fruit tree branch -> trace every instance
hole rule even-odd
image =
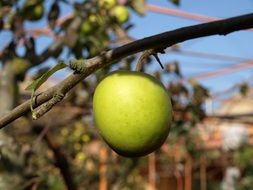
[[[31,67],[38,65],[42,63],[59,51],[65,43],[66,39],[66,33],[65,36],[61,36],[59,35],[55,36],[55,41],[51,44],[50,44],[48,48],[47,48],[39,55],[35,55],[30,58],[30,60],[32,63]],[[76,31],[81,24],[82,23],[82,19],[80,17],[76,17],[72,22],[68,30],[75,31]]]
[[[55,161],[56,168],[57,167],[59,168],[62,175],[65,183],[67,187],[68,190],[76,190],[77,188],[75,183],[74,182],[72,174],[71,175],[70,165],[64,153],[57,143],[53,140],[55,138],[51,137],[51,136],[49,132],[47,132],[44,137],[44,138],[47,143],[49,148],[53,151],[56,163]]]
[[[171,31],[166,32],[141,39],[127,44],[122,46],[102,53],[90,59],[74,61],[79,65],[83,65],[82,69],[83,73],[79,73],[75,72],[71,75],[58,84],[44,92],[36,96],[36,101],[34,107],[37,107],[50,100],[55,94],[55,93],[60,91],[61,93],[66,94],[70,90],[77,84],[86,77],[91,74],[95,71],[115,61],[136,53],[144,51],[150,49],[162,49],[173,45],[177,43],[192,39],[208,36],[215,35],[225,35],[232,32],[245,29],[252,28],[253,26],[253,14],[244,15],[222,20],[201,24],[185,27]],[[30,110],[30,99],[15,108],[0,119],[0,128],[2,128],[11,122],[20,117],[26,113]]]
[[[64,181],[67,188],[67,190],[77,190],[77,188],[75,182],[74,182],[70,164],[67,158],[59,144],[56,142],[49,130],[43,126],[39,125],[34,125],[33,128],[33,130],[35,134],[39,134],[44,133],[42,137],[46,142],[48,146],[49,149],[53,152],[55,161],[54,165],[58,168],[59,168],[60,171]],[[47,126],[51,126],[53,125],[49,125]],[[46,131],[43,130],[47,129]]]

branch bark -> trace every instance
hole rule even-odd
[[[59,90],[65,94],[70,90],[77,84],[86,77],[94,72],[94,71],[120,59],[139,52],[150,49],[159,49],[168,47],[180,42],[188,40],[207,36],[216,35],[226,35],[232,32],[240,30],[252,28],[253,26],[253,14],[244,15],[222,20],[201,24],[185,27],[171,31],[166,32],[152,36],[144,38],[111,50],[103,52],[99,55],[87,60],[80,61],[80,63],[84,62],[86,70],[83,74],[74,73],[61,82],[55,86],[42,93],[36,97],[36,102],[34,107],[37,107],[50,100],[54,96],[56,91]],[[30,110],[30,100],[28,100],[11,111],[1,118],[0,119],[0,128],[2,128],[11,122],[22,116]]]
[[[56,162],[55,165],[59,168],[64,179],[65,184],[66,184],[68,190],[75,190],[77,189],[76,184],[75,185],[73,178],[72,180],[72,175],[70,171],[70,166],[68,161],[66,157],[60,148],[56,143],[51,136],[49,132],[47,132],[44,137],[47,143],[49,148],[53,151]]]
[[[47,144],[49,149],[53,152],[54,156],[54,161],[55,159],[54,165],[59,169],[64,181],[67,190],[77,190],[77,187],[74,181],[72,172],[71,171],[71,166],[66,156],[63,151],[61,146],[55,141],[49,129],[53,125],[48,125],[45,127],[40,124],[36,123],[38,124],[33,125],[33,133],[37,135],[39,135],[38,138],[39,139],[43,138]],[[35,151],[35,146],[32,147]],[[34,145],[36,144],[36,141],[35,143]],[[38,144],[38,139],[37,142]]]
[[[58,35],[54,42],[50,45],[39,55],[35,55],[28,59],[32,62],[31,67],[33,67],[42,63],[52,56],[61,49],[66,42],[66,36],[62,36]],[[81,24],[82,23],[82,19],[80,17],[76,17],[72,22],[68,30],[75,31],[76,31]],[[67,35],[66,33],[65,35]]]
[[[17,80],[15,74],[13,70],[13,64],[10,62],[6,62],[3,66],[1,75],[0,76],[0,96],[2,100],[1,102],[0,100],[0,116],[3,116],[7,112],[14,108],[16,101],[18,90],[17,84]]]

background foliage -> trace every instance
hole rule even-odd
[[[132,159],[120,157],[110,150],[100,138],[94,126],[92,118],[92,97],[96,85],[106,73],[118,69],[132,70],[135,66],[138,56],[135,55],[119,61],[117,65],[109,66],[96,72],[86,80],[81,83],[70,93],[66,99],[47,114],[37,121],[32,121],[30,114],[19,119],[0,133],[0,172],[0,189],[66,189],[98,189],[102,183],[103,173],[103,159],[106,159],[106,178],[109,189],[144,189],[148,186],[147,173],[148,157]],[[134,26],[131,22],[131,14],[137,14],[145,17],[145,1],[141,0],[134,1],[130,0],[121,1],[105,0],[78,1],[58,0],[48,2],[40,0],[30,0],[8,1],[2,0],[0,4],[0,30],[12,32],[12,40],[4,49],[0,57],[2,68],[0,78],[0,95],[1,99],[0,106],[0,116],[29,97],[29,93],[23,91],[20,86],[31,69],[38,71],[32,78],[37,78],[49,68],[41,67],[42,63],[49,59],[54,59],[56,63],[61,57],[64,51],[68,53],[66,59],[73,57],[78,58],[90,58],[105,50],[124,44],[133,40],[128,34],[128,30]],[[183,77],[177,62],[163,64],[165,69],[154,70],[151,74],[163,81],[166,87],[171,94],[174,112],[174,120],[168,142],[156,153],[159,167],[168,169],[169,173],[182,170],[181,166],[190,158],[198,162],[201,156],[207,153],[195,145],[202,143],[195,129],[196,124],[205,117],[203,106],[205,99],[209,97],[209,91],[195,81],[186,84],[179,82]],[[250,158],[252,154],[251,148],[247,148],[235,153],[234,163],[241,168],[247,177],[241,181],[242,187],[248,188],[252,178]],[[32,30],[26,27],[26,23],[35,23],[45,19],[48,25],[46,29],[52,38],[52,44],[41,52],[37,51],[39,44],[37,40],[38,35],[43,35],[43,30]],[[74,13],[59,22],[62,5],[72,7]],[[147,72],[155,63],[153,59],[148,59],[142,70]],[[215,161],[220,156],[220,152],[209,152],[209,162]],[[175,156],[170,150],[177,146],[181,147]],[[173,76],[173,80],[165,80],[168,75]],[[170,0],[174,4],[179,5],[180,1]],[[195,180],[200,176],[194,176]],[[210,177],[214,182],[215,178]]]

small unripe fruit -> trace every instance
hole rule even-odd
[[[93,112],[96,125],[102,137],[112,149],[122,156],[131,157],[143,156],[152,152],[161,146],[167,138],[169,132],[172,114],[172,110],[170,98],[162,83],[150,75],[141,72],[129,71],[116,71],[105,77],[98,85],[94,93],[93,106]]]
[[[110,9],[113,8],[116,4],[116,0],[99,0],[99,6],[106,9]]]
[[[81,34],[85,34],[83,35],[88,34],[92,31],[92,28],[91,23],[87,22],[83,22],[81,25],[80,32],[81,30]]]
[[[97,27],[102,23],[102,20],[100,16],[98,15],[93,15],[95,14],[91,15],[81,24],[81,29],[80,27],[81,34],[84,34],[85,35],[90,33]]]
[[[128,19],[129,18],[129,14],[128,9],[124,6],[116,6],[112,11],[113,16],[114,16],[118,23],[122,24],[126,22]]]
[[[42,17],[44,13],[44,7],[42,2],[38,2],[34,0],[27,0],[25,3],[25,4],[22,10],[22,14],[23,14],[25,19],[27,19],[31,21],[36,21],[42,18]]]

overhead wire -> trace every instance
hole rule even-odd
[[[179,49],[181,50],[171,50],[175,53],[178,53],[190,56],[194,56],[206,58],[211,58],[219,60],[243,61],[247,61],[244,64],[244,62],[240,64],[231,66],[231,68],[223,68],[220,70],[212,71],[195,76],[193,78],[197,80],[201,79],[205,79],[216,76],[220,76],[222,74],[229,74],[227,73],[238,71],[247,68],[252,67],[253,65],[250,60],[250,65],[246,58],[217,54],[213,54],[201,52],[196,52],[183,50]],[[164,14],[172,16],[194,20],[202,22],[209,22],[214,21],[222,19],[220,18],[212,17],[204,15],[194,13],[190,13],[185,11],[168,8],[166,8],[159,6],[151,4],[147,4],[147,7],[148,11]],[[45,27],[37,29],[33,29],[27,30],[28,33],[35,36],[36,37],[41,35],[45,35],[54,36],[49,26],[45,26]],[[57,20],[56,25],[61,25],[68,19],[72,18],[74,14],[72,13],[69,14],[62,17]],[[1,51],[0,54],[1,56]]]
[[[186,11],[178,10],[166,7],[167,8],[151,4],[147,4],[147,10],[151,12],[159,13],[160,14],[164,14],[168,15],[182,18],[187,19],[193,20],[201,22],[210,22],[220,20],[225,18],[212,17],[204,15],[193,13],[191,13]],[[246,29],[252,31],[253,31],[253,29]]]
[[[243,62],[239,64],[234,65],[220,69],[213,71],[203,73],[195,76],[189,77],[190,78],[196,80],[203,80],[208,79],[213,77],[224,76],[226,74],[228,74],[245,69],[253,67],[253,60],[248,60],[250,61]]]
[[[199,52],[185,51],[179,50],[179,52],[176,48],[176,50],[171,49],[176,53],[179,53],[192,56],[205,57],[213,58],[218,59],[230,59],[234,61],[245,61],[241,63],[217,70],[203,73],[204,74],[197,75],[193,77],[192,78],[196,80],[205,79],[207,79],[213,77],[220,76],[224,74],[227,74],[249,68],[253,66],[252,61],[249,61],[245,58],[220,55],[211,54]],[[219,20],[222,18],[212,17],[211,17],[204,15],[194,13],[190,13],[185,11],[168,8],[163,7],[151,4],[147,4],[147,8],[149,11],[161,14],[164,14],[177,17],[203,22],[210,22]]]
[[[220,54],[215,53],[211,53],[196,51],[185,50],[177,47],[175,48],[173,47],[169,49],[169,52],[177,53],[181,55],[188,56],[196,57],[200,58],[204,58],[216,60],[229,61],[241,62],[242,63],[232,64],[226,65],[226,66],[213,71],[210,71],[194,75],[183,80],[188,80],[189,78],[197,80],[204,80],[209,78],[223,75],[242,70],[248,68],[253,67],[253,59],[236,56]]]
[[[196,51],[192,51],[179,48],[172,48],[171,51],[178,54],[189,56],[202,58],[206,58],[211,59],[225,61],[237,61],[241,62],[243,61],[250,60],[250,58],[246,58],[237,56],[227,55],[212,53],[202,52]]]
[[[219,20],[219,18],[211,17],[194,13],[190,13],[185,11],[173,9],[171,8],[167,8],[151,4],[147,4],[147,7],[148,11],[154,12],[157,13],[164,14],[177,17],[189,19],[198,21],[203,22],[208,22],[215,21]]]
[[[245,58],[240,57],[232,56],[217,55],[208,53],[198,52],[183,50],[174,49],[173,52],[188,56],[200,57],[221,60],[223,60],[240,61],[241,63],[227,67],[226,67],[213,71],[206,72],[198,75],[193,76],[192,78],[196,80],[201,80],[208,79],[212,77],[218,77],[222,75],[222,76],[245,69],[253,67],[253,60]],[[194,13],[190,13],[185,11],[168,8],[162,7],[156,5],[148,4],[147,9],[151,12],[163,14],[178,17],[192,20],[202,22],[209,22],[214,21],[222,19],[221,18],[213,17],[211,17],[204,15]],[[221,94],[227,93],[231,93],[237,89],[238,88],[238,84],[237,84],[221,92],[213,94],[210,98],[218,100]],[[253,31],[252,28],[248,30]]]

